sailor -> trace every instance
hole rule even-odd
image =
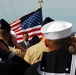
[[[7,43],[8,43],[7,41],[8,41],[9,37],[10,37],[10,30],[11,30],[10,25],[3,19],[0,20],[0,75],[24,75],[24,72],[26,70],[26,68],[28,68],[31,65],[29,64],[25,60],[23,60],[23,58],[17,56],[13,51],[11,51]],[[6,35],[7,35],[7,36]],[[6,36],[6,37],[5,36]],[[15,50],[16,50],[16,49]]]
[[[10,24],[3,19],[1,19],[0,22],[0,39],[4,41],[7,45],[9,47],[10,51],[14,52],[14,53],[23,58],[25,54],[25,49],[20,46],[17,42],[15,37],[10,33],[11,29]],[[16,49],[14,47],[15,45]]]
[[[41,29],[41,31],[44,35],[46,37],[45,42],[45,44],[48,48],[50,52],[44,52],[42,57],[41,61],[38,62],[30,67],[26,70],[25,75],[76,75],[75,73],[76,67],[76,56],[74,55],[70,52],[69,51],[69,46],[73,43],[75,42],[72,42],[70,37],[72,26],[72,24],[68,22],[64,21],[54,21],[49,23],[48,23],[44,25]]]

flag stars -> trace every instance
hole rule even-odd
[[[23,28],[21,29],[26,29],[34,26],[39,25],[41,24],[41,20],[40,11],[38,11],[36,12],[27,19],[25,20],[27,21],[24,21],[21,27]]]

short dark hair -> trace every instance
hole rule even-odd
[[[55,40],[54,44],[62,46],[62,47],[65,46],[69,45],[70,37],[66,37],[66,38]]]
[[[24,34],[23,32],[23,37],[24,35],[25,34],[28,36],[28,33],[26,31]]]

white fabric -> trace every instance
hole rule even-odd
[[[28,46],[29,42],[30,41],[25,42],[27,41],[24,41],[25,45]]]
[[[11,30],[10,33],[13,35],[15,35],[15,32]]]
[[[27,42],[25,40],[24,42],[27,47]]]
[[[68,22],[64,21],[55,21],[48,23],[44,25],[41,29],[41,31],[45,36],[47,39],[52,39],[50,40],[56,39],[60,39],[68,37],[71,33],[72,24]]]
[[[0,61],[2,61],[2,58],[0,58]]]

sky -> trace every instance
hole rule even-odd
[[[49,17],[55,20],[61,20],[71,22],[73,24],[72,31],[76,31],[76,24],[75,26],[76,22],[76,0],[43,0],[42,7],[43,20],[47,17]],[[0,19],[2,19],[2,18],[9,22],[10,23],[14,21],[27,14],[38,9],[40,7],[40,3],[39,5],[38,0],[0,0]]]

